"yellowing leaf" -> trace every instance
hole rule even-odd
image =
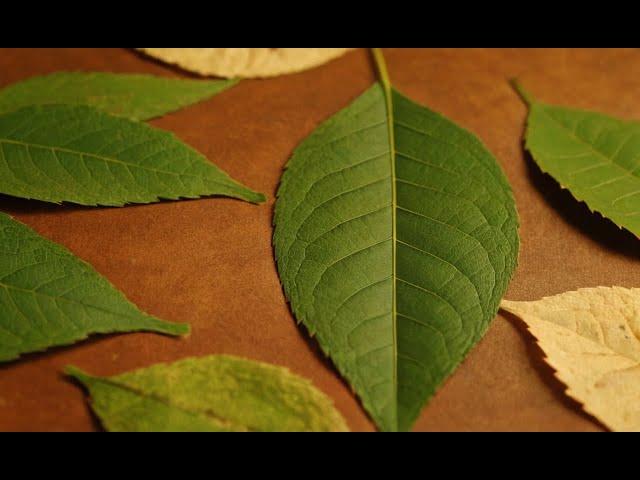
[[[547,361],[556,371],[556,376],[568,386],[567,394],[582,403],[587,411],[613,430],[624,431],[640,431],[640,288],[629,289],[618,287],[598,287],[581,289],[529,302],[502,301],[501,308],[522,318],[547,356]]]
[[[187,70],[204,75],[210,75],[224,77],[268,77],[297,72],[315,67],[341,56],[350,49],[346,48],[140,48],[140,50],[151,56],[168,63],[175,64]]]
[[[342,416],[335,408],[331,399],[314,387],[310,381],[292,373],[286,368],[226,355],[214,355],[200,358],[189,358],[170,364],[161,364],[111,377],[98,377],[89,375],[74,367],[67,367],[66,372],[84,385],[92,395],[92,407],[108,431],[215,431],[348,431]]]

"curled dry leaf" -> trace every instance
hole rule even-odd
[[[584,409],[614,431],[639,431],[640,425],[640,288],[629,289],[618,287],[599,287],[582,289],[528,302],[504,301],[500,304],[503,309],[516,315],[524,321],[547,356],[547,363],[556,370],[556,376],[568,386],[567,394],[584,405]]]
[[[140,50],[153,57],[168,63],[174,64],[182,68],[199,74],[231,78],[232,77],[269,77],[298,72],[321,65],[342,55],[350,49],[346,48],[140,48]]]

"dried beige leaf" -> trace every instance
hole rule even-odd
[[[610,428],[617,431],[640,431],[640,288],[599,287],[581,289],[530,302],[502,301],[501,308],[522,318],[547,356],[547,363],[556,370],[556,376],[568,386],[567,394],[583,404],[584,409]]]
[[[268,77],[297,72],[318,66],[342,55],[350,49],[346,48],[139,48],[145,53],[160,60],[203,75],[209,75],[223,77]]]

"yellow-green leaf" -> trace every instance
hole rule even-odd
[[[162,364],[111,377],[98,377],[89,375],[71,366],[66,372],[81,382],[88,390],[92,398],[92,407],[107,430],[144,432],[159,431],[347,431],[346,424],[330,399],[307,380],[290,372],[285,368],[225,355],[186,359],[170,364]]]

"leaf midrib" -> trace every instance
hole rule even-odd
[[[25,147],[26,148],[37,148],[78,155],[82,157],[92,157],[110,163],[120,164],[125,166],[129,169],[131,167],[154,172],[180,177],[185,176],[197,178],[202,178],[201,175],[196,174],[172,172],[153,168],[123,161],[118,159],[112,158],[89,152],[78,151],[61,147],[44,145],[35,143],[30,143],[6,139],[0,139],[0,143],[13,144]],[[207,180],[222,185],[229,186],[228,184],[207,178]]]
[[[633,362],[634,364],[639,365],[640,363],[637,358],[632,357],[625,353],[617,351],[608,344],[600,341],[596,341],[588,337],[577,331],[560,324],[545,319],[539,318],[543,321],[551,324],[566,330],[576,335],[597,345],[605,348],[609,351],[611,356],[616,356],[620,357],[625,358]],[[640,339],[630,327],[626,316],[622,315],[623,318],[629,330],[636,340],[640,341]],[[598,322],[598,327],[602,333],[602,325]],[[561,309],[557,311],[570,311],[572,310],[566,309]]]
[[[583,139],[561,122],[555,118],[541,104],[541,109],[546,116],[565,131],[566,131],[568,135],[579,143],[586,146],[596,155],[602,158],[609,164],[621,170],[624,175],[632,178],[635,180],[640,180],[640,175],[633,174],[633,172],[626,169],[612,158],[603,152],[599,150],[587,140]]]
[[[518,311],[517,307],[513,307],[509,304],[517,304],[517,301],[503,300],[499,306],[511,314],[522,318],[523,322],[525,316],[530,316],[541,322],[547,323],[561,329],[571,333],[587,341],[591,342],[600,347],[607,349],[611,353],[609,355],[624,358],[633,362],[637,365],[640,365],[640,361],[626,354],[613,349],[609,344],[599,341],[597,341],[584,335],[577,330],[568,327],[556,322],[548,320],[532,313],[525,313]],[[640,342],[640,339],[630,327],[627,319],[624,315],[623,317],[632,335]],[[564,309],[555,309],[554,312],[561,312],[565,311],[574,313],[574,310],[567,308]],[[598,322],[598,327],[602,330],[602,327]],[[520,302],[524,304],[528,302]]]
[[[390,174],[392,195],[391,210],[392,234],[392,326],[393,374],[392,378],[393,382],[394,402],[394,430],[399,430],[398,405],[399,400],[398,383],[398,359],[397,312],[397,185],[395,155],[396,157],[395,136],[395,127],[393,111],[392,88],[384,57],[380,49],[373,49],[375,61],[379,70],[380,80],[383,88],[385,99],[390,161]]]
[[[25,289],[1,282],[0,281],[0,286],[8,290],[13,290],[31,294],[54,300],[62,300],[71,303],[94,309],[104,313],[134,320],[139,320],[140,316],[134,316],[127,314],[111,311],[95,305],[84,303],[80,301],[61,296],[55,297],[57,296],[48,295],[35,290]],[[144,314],[140,315],[148,319],[159,320],[152,316]]]
[[[171,399],[158,395],[151,394],[137,388],[106,378],[88,376],[94,380],[133,394],[137,396],[155,401],[169,407],[197,417],[203,416],[210,420],[218,422],[224,427],[237,431],[242,431],[255,432],[260,431],[258,428],[235,423],[221,417],[210,410],[204,410],[200,411],[196,409],[192,409],[172,403]]]

